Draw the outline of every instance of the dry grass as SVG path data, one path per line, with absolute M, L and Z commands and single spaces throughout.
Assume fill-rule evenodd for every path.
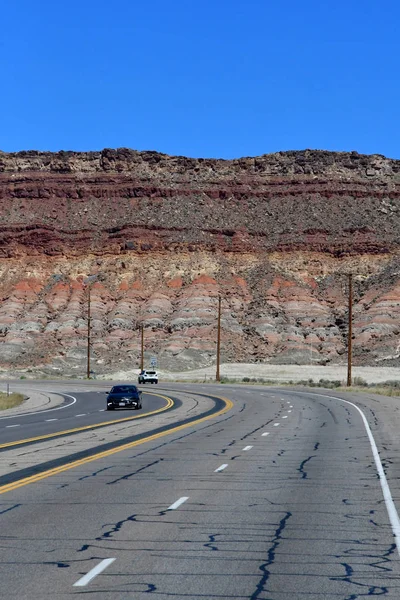
M 312 386 L 308 381 L 295 381 L 285 382 L 273 380 L 261 379 L 243 382 L 243 379 L 229 379 L 222 376 L 221 384 L 227 383 L 231 384 L 248 386 L 257 385 L 262 385 L 278 387 L 308 387 L 316 389 L 321 388 L 328 389 L 339 392 L 355 392 L 367 394 L 373 394 L 393 397 L 400 396 L 400 387 L 385 385 L 378 386 L 372 385 L 353 385 L 348 387 L 338 382 L 331 382 L 327 380 L 323 383 L 318 384 L 313 382 Z M 210 378 L 206 381 L 203 379 L 179 379 L 168 381 L 168 383 L 205 383 L 216 384 L 216 381 Z
M 23 402 L 24 398 L 24 394 L 15 393 L 10 393 L 9 397 L 8 395 L 4 392 L 0 392 L 0 410 L 8 409 L 11 408 L 15 407 L 19 405 Z
M 388 387 L 384 386 L 382 387 L 368 386 L 370 387 L 362 386 L 353 386 L 349 387 L 345 387 L 335 388 L 339 391 L 350 392 L 358 392 L 360 393 L 382 395 L 392 397 L 400 396 L 400 389 L 395 387 Z

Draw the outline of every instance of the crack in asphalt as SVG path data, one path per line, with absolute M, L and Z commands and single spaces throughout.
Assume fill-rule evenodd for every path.
M 127 480 L 131 477 L 153 466 L 163 461 L 164 459 L 165 458 L 161 458 L 157 460 L 156 460 L 141 467 L 135 471 L 122 476 L 112 481 L 106 483 L 106 485 L 112 485 L 121 481 L 123 481 Z
M 112 523 L 106 524 L 102 526 L 103 528 L 108 527 L 112 527 L 101 535 L 95 538 L 95 541 L 102 541 L 107 540 L 112 538 L 114 534 L 120 532 L 122 528 L 126 523 L 131 522 L 137 522 L 137 514 L 133 514 L 124 519 L 119 521 L 113 524 Z M 91 547 L 91 544 L 83 544 L 76 552 L 83 552 L 87 550 Z
M 261 429 L 262 429 L 278 418 L 280 417 L 278 416 L 277 416 L 272 419 L 269 420 L 265 423 L 246 434 L 241 438 L 239 439 L 242 441 L 246 439 L 248 437 L 259 431 Z
M 345 575 L 340 577 L 330 577 L 329 579 L 332 581 L 340 581 L 348 583 L 352 585 L 357 586 L 364 589 L 366 593 L 356 592 L 347 597 L 343 600 L 357 600 L 362 597 L 382 596 L 387 594 L 390 590 L 385 586 L 371 585 L 367 583 L 362 583 L 358 581 L 354 581 L 354 570 L 352 566 L 347 563 L 339 563 L 344 567 L 345 571 Z
M 315 457 L 315 455 L 311 455 L 306 459 L 302 461 L 298 469 L 297 470 L 301 473 L 302 477 L 302 479 L 307 479 L 308 475 L 308 474 L 304 469 L 305 464 Z
M 260 596 L 266 592 L 265 587 L 271 574 L 269 568 L 274 564 L 276 556 L 276 552 L 282 539 L 282 534 L 292 514 L 291 512 L 286 512 L 285 516 L 281 519 L 273 537 L 271 546 L 268 551 L 268 557 L 266 561 L 260 565 L 259 569 L 262 573 L 261 579 L 258 583 L 254 592 L 249 598 L 249 600 L 257 600 Z
M 78 480 L 79 481 L 85 480 L 85 479 L 97 476 L 100 473 L 110 469 L 114 468 L 114 465 L 111 466 L 102 468 L 98 470 L 91 473 L 91 474 L 80 477 Z
M 10 511 L 22 506 L 21 502 L 12 506 L 1 511 L 0 510 L 0 515 L 4 514 Z
M 217 546 L 213 545 L 216 541 L 216 537 L 220 536 L 222 534 L 210 534 L 208 535 L 209 539 L 209 542 L 204 544 L 204 547 L 210 548 L 213 551 L 219 551 L 219 549 Z

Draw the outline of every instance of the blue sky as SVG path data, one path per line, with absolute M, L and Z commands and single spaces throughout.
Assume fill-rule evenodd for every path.
M 7 151 L 26 149 L 53 150 L 97 150 L 107 147 L 126 147 L 199 157 L 240 157 L 291 149 L 310 148 L 378 153 L 400 159 L 400 73 L 400 3 L 396 0 L 297 1 L 243 0 L 113 0 L 72 0 L 68 2 L 20 0 L 3 4 L 0 27 L 0 150 Z

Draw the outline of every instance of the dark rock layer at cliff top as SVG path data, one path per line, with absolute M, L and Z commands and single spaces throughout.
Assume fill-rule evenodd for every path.
M 219 249 L 227 251 L 245 251 L 309 249 L 336 254 L 368 252 L 385 252 L 399 246 L 400 218 L 398 208 L 400 189 L 400 161 L 390 160 L 378 155 L 366 156 L 355 153 L 334 153 L 319 151 L 289 152 L 232 160 L 194 159 L 121 149 L 86 153 L 64 152 L 55 153 L 25 152 L 0 155 L 0 253 L 4 256 L 18 255 L 26 245 L 53 255 L 76 254 L 82 251 L 104 252 L 194 249 Z

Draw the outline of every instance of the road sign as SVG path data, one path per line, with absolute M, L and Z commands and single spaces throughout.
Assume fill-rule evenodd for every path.
M 150 363 L 152 367 L 156 367 L 157 365 L 157 357 L 153 357 L 155 356 L 151 357 L 150 362 Z

